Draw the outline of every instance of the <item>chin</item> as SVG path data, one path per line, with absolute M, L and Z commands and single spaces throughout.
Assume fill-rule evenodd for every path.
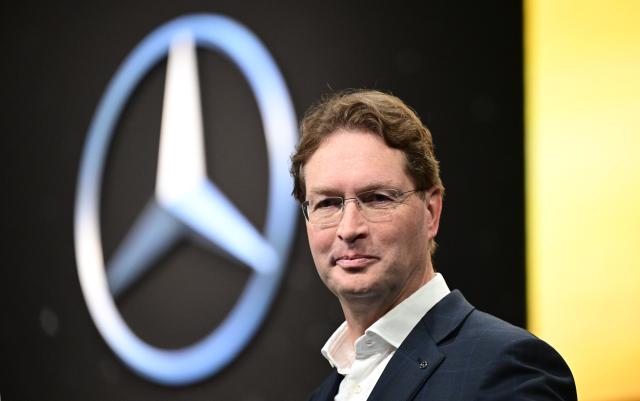
M 369 286 L 360 286 L 358 287 L 341 287 L 338 291 L 343 298 L 352 299 L 364 299 L 368 298 L 375 297 L 377 293 L 373 287 Z
M 350 299 L 362 299 L 376 296 L 379 292 L 380 288 L 373 275 L 368 275 L 364 272 L 361 272 L 345 276 L 341 274 L 328 277 L 324 284 L 339 298 Z

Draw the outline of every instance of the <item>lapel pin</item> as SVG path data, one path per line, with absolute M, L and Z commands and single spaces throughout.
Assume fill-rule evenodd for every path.
M 428 362 L 425 360 L 420 360 L 418 365 L 420 369 L 424 369 L 428 366 Z

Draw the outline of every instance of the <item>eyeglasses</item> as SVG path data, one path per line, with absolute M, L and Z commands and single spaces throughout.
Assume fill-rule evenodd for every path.
M 302 203 L 302 210 L 305 217 L 308 222 L 321 228 L 327 228 L 337 225 L 340 221 L 344 212 L 345 206 L 348 201 L 355 201 L 360 211 L 365 219 L 370 222 L 382 222 L 391 220 L 392 215 L 399 205 L 410 195 L 424 190 L 418 189 L 409 190 L 404 192 L 394 189 L 374 189 L 358 193 L 355 197 L 347 198 L 335 196 L 329 197 L 320 197 L 308 200 Z

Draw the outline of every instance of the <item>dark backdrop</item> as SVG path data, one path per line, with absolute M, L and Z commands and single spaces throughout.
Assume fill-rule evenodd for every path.
M 2 235 L 2 366 L 0 394 L 3 400 L 301 400 L 330 369 L 318 350 L 342 319 L 338 304 L 316 277 L 301 218 L 282 287 L 259 333 L 235 362 L 215 377 L 187 387 L 169 388 L 149 383 L 129 371 L 102 340 L 89 315 L 78 282 L 73 241 L 73 209 L 79 161 L 91 118 L 106 86 L 125 57 L 149 32 L 171 19 L 192 12 L 224 13 L 249 27 L 265 43 L 283 72 L 299 117 L 323 92 L 360 86 L 394 92 L 416 110 L 433 132 L 447 192 L 435 264 L 453 288 L 460 288 L 474 305 L 518 325 L 525 324 L 523 178 L 522 9 L 518 2 L 401 2 L 291 1 L 269 2 L 155 0 L 130 2 L 88 1 L 2 3 L 0 28 L 2 32 Z M 118 301 L 120 311 L 137 334 L 151 344 L 167 347 L 183 347 L 210 332 L 231 307 L 249 273 L 225 268 L 226 261 L 186 240 L 150 276 Z M 265 145 L 254 97 L 238 71 L 219 55 L 200 49 L 199 56 L 209 175 L 258 227 L 262 227 L 267 186 Z M 112 144 L 103 191 L 102 226 L 106 256 L 112 252 L 153 191 L 165 66 L 163 61 L 143 81 L 126 109 Z

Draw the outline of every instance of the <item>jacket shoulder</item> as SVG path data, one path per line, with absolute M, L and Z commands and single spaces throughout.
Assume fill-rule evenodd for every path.
M 514 400 L 527 399 L 550 400 L 577 400 L 575 385 L 570 369 L 559 353 L 548 344 L 523 328 L 518 327 L 487 313 L 474 309 L 451 336 L 443 340 L 440 346 L 447 356 L 448 367 L 454 370 L 462 368 L 469 385 L 468 390 L 476 389 L 466 395 L 478 400 Z
M 417 397 L 416 399 L 427 399 L 435 393 L 439 395 L 447 394 L 449 399 L 456 400 L 576 400 L 575 384 L 570 369 L 558 352 L 545 342 L 526 330 L 511 324 L 499 318 L 476 309 L 468 303 L 459 291 L 453 291 L 423 317 L 423 324 L 445 357 L 441 365 L 434 373 L 425 389 L 429 388 L 426 398 Z

